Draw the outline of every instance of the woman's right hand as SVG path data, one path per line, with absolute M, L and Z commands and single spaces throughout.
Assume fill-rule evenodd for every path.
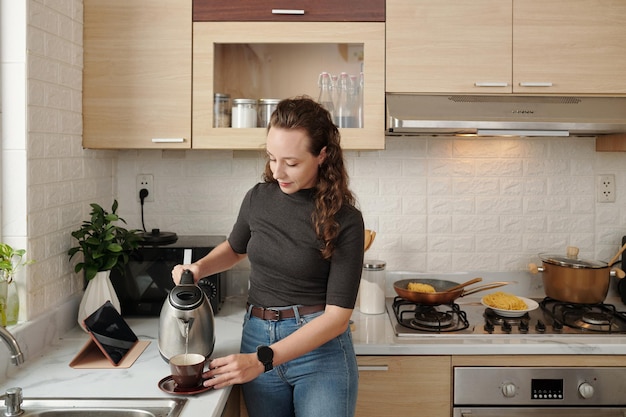
M 180 282 L 181 277 L 184 270 L 189 270 L 191 271 L 195 281 L 197 282 L 199 275 L 199 270 L 198 265 L 191 263 L 193 264 L 180 264 L 175 266 L 172 270 L 172 279 L 177 286 Z

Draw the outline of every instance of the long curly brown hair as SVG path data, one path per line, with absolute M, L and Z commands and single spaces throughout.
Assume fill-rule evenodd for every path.
M 310 140 L 309 151 L 313 156 L 319 156 L 322 150 L 326 147 L 326 157 L 323 163 L 319 166 L 317 183 L 315 187 L 315 210 L 312 215 L 312 221 L 316 235 L 323 244 L 321 250 L 322 258 L 331 259 L 335 246 L 335 241 L 339 232 L 339 225 L 335 217 L 343 206 L 355 206 L 355 198 L 348 186 L 348 176 L 345 168 L 342 150 L 340 144 L 340 134 L 332 119 L 331 114 L 319 104 L 309 97 L 302 96 L 291 99 L 282 100 L 277 106 L 271 117 L 267 130 L 273 127 L 288 129 L 302 129 L 306 132 Z M 267 182 L 277 182 L 273 175 L 267 160 L 263 176 L 263 180 Z

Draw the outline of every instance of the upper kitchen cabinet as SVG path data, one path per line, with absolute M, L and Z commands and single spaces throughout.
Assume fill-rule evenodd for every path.
M 87 148 L 177 148 L 182 149 L 191 147 L 192 0 L 84 0 L 83 146 Z
M 265 142 L 266 129 L 262 127 L 218 127 L 220 118 L 214 115 L 215 94 L 228 95 L 231 100 L 245 98 L 254 100 L 267 99 L 280 99 L 303 95 L 307 95 L 317 100 L 319 94 L 318 79 L 321 71 L 337 75 L 343 71 L 356 77 L 363 71 L 363 126 L 354 128 L 340 128 L 343 149 L 384 149 L 384 52 L 385 22 L 298 22 L 296 16 L 292 16 L 293 21 L 217 22 L 193 22 L 193 148 L 212 149 L 261 149 Z M 231 113 L 233 123 L 236 116 Z M 238 110 L 237 115 L 245 114 Z
M 301 22 L 310 21 L 352 21 L 383 22 L 385 18 L 385 0 L 292 0 L 288 1 L 280 0 L 194 0 L 193 21 L 297 21 Z
M 387 0 L 386 21 L 386 92 L 426 92 L 433 93 L 456 92 L 471 92 L 510 93 L 512 68 L 512 18 L 511 14 L 512 0 Z
M 626 51 L 622 41 L 626 38 L 626 3 L 622 1 L 581 0 L 477 0 L 470 2 L 459 0 L 387 0 L 386 90 L 390 92 L 461 93 L 486 94 L 516 93 L 533 94 L 626 94 Z
M 619 0 L 514 0 L 513 11 L 513 57 L 514 69 L 513 74 L 514 92 L 527 93 L 586 94 L 626 94 L 626 2 Z

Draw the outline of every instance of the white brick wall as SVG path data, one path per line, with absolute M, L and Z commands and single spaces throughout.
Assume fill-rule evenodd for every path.
M 83 150 L 81 145 L 82 137 L 82 29 L 83 9 L 82 0 L 28 0 L 24 21 L 15 20 L 10 22 L 18 27 L 26 20 L 26 66 L 27 70 L 26 107 L 27 122 L 26 143 L 27 164 L 25 179 L 27 188 L 27 221 L 28 255 L 37 262 L 29 267 L 22 292 L 21 320 L 32 319 L 45 313 L 74 294 L 82 291 L 82 276 L 75 275 L 67 256 L 67 250 L 73 243 L 70 233 L 89 215 L 89 203 L 96 201 L 104 205 L 111 203 L 115 194 L 116 152 Z M 11 201 L 4 205 L 11 209 Z M 17 33 L 9 28 L 11 34 Z
M 387 138 L 387 150 L 372 152 L 347 152 L 346 156 L 352 185 L 364 214 L 367 227 L 377 231 L 378 235 L 366 257 L 387 260 L 387 270 L 409 270 L 433 272 L 487 271 L 521 271 L 542 251 L 564 253 L 567 245 L 580 246 L 582 257 L 607 260 L 616 252 L 626 231 L 626 153 L 596 153 L 594 138 L 482 139 L 432 138 L 414 137 L 410 138 Z M 264 162 L 260 152 L 169 151 L 122 151 L 118 161 L 118 191 L 124 217 L 135 227 L 141 228 L 140 210 L 135 187 L 135 176 L 140 173 L 154 173 L 155 203 L 145 203 L 145 225 L 148 230 L 155 227 L 180 234 L 227 234 L 236 216 L 242 196 L 260 177 Z M 616 174 L 617 203 L 595 203 L 595 176 L 603 173 Z
M 387 260 L 388 270 L 447 271 L 514 271 L 524 269 L 532 256 L 541 251 L 563 251 L 566 245 L 580 246 L 583 256 L 607 260 L 614 254 L 626 229 L 626 153 L 595 153 L 593 139 L 516 139 L 390 138 L 384 152 L 347 152 L 347 160 L 352 183 L 369 227 L 379 234 L 367 257 Z M 109 205 L 115 195 L 120 201 L 122 214 L 133 227 L 142 227 L 135 187 L 135 175 L 148 172 L 155 175 L 155 203 L 145 203 L 146 229 L 155 227 L 183 234 L 228 234 L 245 191 L 260 179 L 264 159 L 256 152 L 200 151 L 128 151 L 118 152 L 82 150 L 81 143 L 82 0 L 28 0 L 25 13 L 27 56 L 20 65 L 2 60 L 2 76 L 28 77 L 24 117 L 28 127 L 25 144 L 17 146 L 18 158 L 9 157 L 3 148 L 3 166 L 16 162 L 27 178 L 27 209 L 3 198 L 3 211 L 22 219 L 27 212 L 27 234 L 18 231 L 13 238 L 27 243 L 30 256 L 38 262 L 29 269 L 23 294 L 29 294 L 22 319 L 37 317 L 81 290 L 81 280 L 73 273 L 65 253 L 72 243 L 70 233 L 88 214 L 91 201 Z M 616 174 L 617 203 L 595 204 L 595 176 L 604 173 Z M 24 21 L 2 15 L 3 40 L 19 34 Z M 3 135 L 3 147 L 14 138 Z M 3 5 L 14 4 L 12 0 L 1 0 Z M 6 173 L 2 189 L 8 189 Z M 245 277 L 245 265 L 240 270 Z

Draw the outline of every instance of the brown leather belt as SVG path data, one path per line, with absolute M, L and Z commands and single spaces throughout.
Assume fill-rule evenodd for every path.
M 276 309 L 259 307 L 257 306 L 252 306 L 251 311 L 251 315 L 264 320 L 277 321 L 285 319 L 294 318 L 295 314 L 294 308 Z M 297 309 L 300 316 L 316 313 L 325 309 L 325 304 L 319 304 L 321 305 L 304 306 L 294 307 Z M 249 310 L 250 305 L 248 302 L 247 306 Z

